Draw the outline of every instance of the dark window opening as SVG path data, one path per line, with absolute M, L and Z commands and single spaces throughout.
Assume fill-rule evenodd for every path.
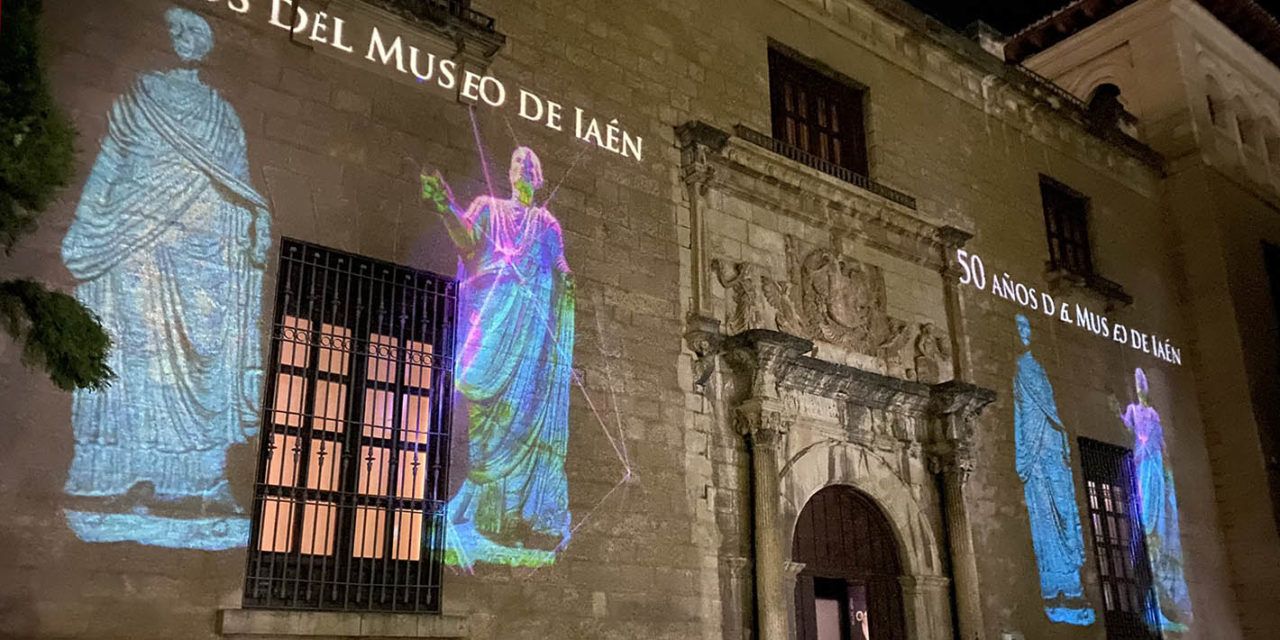
M 868 158 L 865 132 L 864 91 L 821 72 L 806 64 L 771 47 L 768 52 L 773 138 L 824 161 L 864 176 L 868 175 Z
M 1277 382 L 1280 377 L 1270 374 L 1269 379 L 1270 390 L 1260 394 L 1264 399 L 1259 414 L 1262 418 L 1262 422 L 1259 426 L 1263 453 L 1269 481 L 1274 519 L 1278 530 L 1280 530 L 1280 386 Z M 1275 332 L 1275 328 L 1280 328 L 1280 247 L 1264 242 L 1264 259 L 1269 282 L 1272 304 L 1274 309 L 1273 324 L 1273 345 L 1280 341 L 1280 333 Z M 1280 352 L 1276 352 L 1272 372 L 1280 372 Z
M 436 275 L 286 239 L 282 246 L 266 386 L 244 600 L 246 607 L 439 612 L 444 538 L 444 506 L 447 499 L 452 355 L 456 283 Z
M 1040 186 L 1050 260 L 1050 270 L 1063 271 L 1086 277 L 1094 274 L 1089 236 L 1088 220 L 1090 203 L 1087 197 L 1050 178 L 1041 175 Z
M 1104 616 L 1108 640 L 1151 640 L 1160 638 L 1150 567 L 1136 502 L 1137 490 L 1131 452 L 1127 449 L 1081 437 L 1080 444 L 1091 534 L 1102 591 Z

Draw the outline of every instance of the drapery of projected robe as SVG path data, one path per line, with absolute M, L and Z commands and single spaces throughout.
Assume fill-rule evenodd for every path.
M 266 202 L 249 184 L 244 132 L 234 110 L 190 68 L 145 74 L 112 106 L 107 133 L 62 248 L 65 265 L 80 282 L 74 295 L 98 315 L 115 342 L 109 361 L 119 378 L 105 391 L 77 391 L 73 401 L 74 458 L 65 490 L 72 496 L 117 496 L 148 482 L 158 497 L 195 498 L 236 511 L 223 476 L 227 447 L 243 441 L 258 419 L 261 371 L 259 328 L 263 263 L 269 240 Z
M 545 208 L 521 205 L 518 201 L 479 197 L 460 218 L 476 247 L 460 270 L 460 327 L 456 387 L 469 403 L 469 472 L 449 509 L 454 528 L 450 543 L 457 555 L 456 563 L 466 566 L 477 560 L 518 564 L 544 562 L 521 557 L 521 553 L 565 544 L 570 536 L 567 480 L 564 467 L 568 441 L 568 411 L 574 337 L 574 295 L 571 275 L 565 262 L 560 225 Z M 536 544 L 538 538 L 551 544 Z
M 1053 621 L 1086 626 L 1094 621 L 1094 611 L 1084 603 L 1080 571 L 1084 561 L 1083 537 L 1070 462 L 1068 438 L 1059 415 L 1052 387 L 1044 370 L 1030 352 L 1026 351 L 1019 357 L 1013 387 L 1015 423 L 1016 470 L 1024 485 L 1024 493 L 1046 615 Z
M 1134 459 L 1139 501 L 1139 509 L 1150 561 L 1159 623 L 1165 630 L 1182 630 L 1192 619 L 1190 600 L 1184 575 L 1177 501 L 1172 474 L 1165 462 L 1164 431 L 1159 414 L 1153 407 L 1141 401 L 1127 405 L 1122 420 L 1135 436 Z M 1147 394 L 1147 380 L 1140 368 L 1136 373 L 1138 389 L 1141 397 Z

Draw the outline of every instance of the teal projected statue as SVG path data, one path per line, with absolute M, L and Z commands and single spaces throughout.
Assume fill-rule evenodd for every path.
M 1183 570 L 1177 500 L 1172 474 L 1165 462 L 1164 432 L 1159 413 L 1150 405 L 1148 381 L 1143 370 L 1137 367 L 1134 376 L 1138 402 L 1129 404 L 1120 416 L 1125 425 L 1134 435 L 1134 459 L 1139 511 L 1151 567 L 1156 600 L 1153 613 L 1154 622 L 1164 631 L 1185 631 L 1192 618 L 1191 604 Z
M 63 262 L 80 282 L 74 295 L 97 313 L 116 343 L 109 360 L 119 379 L 104 392 L 77 391 L 72 408 L 75 453 L 66 486 L 68 523 L 82 540 L 98 542 L 131 541 L 151 545 L 212 550 L 243 546 L 248 538 L 249 522 L 232 497 L 223 471 L 228 448 L 251 435 L 259 415 L 261 362 L 259 326 L 263 267 L 270 241 L 267 202 L 250 186 L 244 133 L 234 109 L 200 79 L 195 67 L 213 48 L 213 33 L 206 21 L 191 11 L 172 7 L 165 15 L 174 49 L 184 65 L 172 70 L 143 73 L 111 109 L 106 135 L 62 247 Z
M 1020 340 L 1028 349 L 1017 359 L 1017 372 L 1013 383 L 1016 459 L 1017 472 L 1024 485 L 1024 493 L 1046 615 L 1051 621 L 1076 625 L 1090 625 L 1095 619 L 1095 613 L 1083 597 L 1081 570 L 1084 560 L 1083 537 L 1076 498 L 1068 437 L 1058 412 L 1052 387 L 1044 370 L 1030 351 L 1031 331 L 1029 320 L 1020 313 L 1016 319 Z
M 575 283 L 565 258 L 560 224 L 545 207 L 534 204 L 534 194 L 544 183 L 540 160 L 530 148 L 520 147 L 513 152 L 509 173 L 512 197 L 477 196 L 464 211 L 441 176 L 423 176 L 423 198 L 433 202 L 460 254 L 459 330 L 455 375 L 456 387 L 469 407 L 469 468 L 463 485 L 448 505 L 447 563 L 469 569 L 477 561 L 525 566 L 550 564 L 571 535 L 565 460 L 568 442 L 568 412 L 574 338 Z

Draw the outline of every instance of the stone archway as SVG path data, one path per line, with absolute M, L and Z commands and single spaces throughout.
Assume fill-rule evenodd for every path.
M 816 492 L 800 512 L 792 542 L 792 561 L 803 565 L 795 580 L 795 637 L 800 640 L 906 640 L 907 634 L 901 578 L 904 574 L 897 541 L 888 518 L 871 497 L 847 485 L 833 485 Z

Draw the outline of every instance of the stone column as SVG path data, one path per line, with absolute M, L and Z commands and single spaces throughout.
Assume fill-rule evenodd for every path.
M 737 409 L 740 428 L 750 447 L 753 503 L 754 557 L 758 636 L 762 640 L 788 640 L 788 601 L 784 592 L 786 559 L 781 534 L 780 504 L 781 500 L 778 461 L 780 447 L 789 425 L 781 411 L 767 406 L 770 402 L 755 397 L 741 403 Z
M 935 459 L 942 478 L 944 507 L 946 511 L 948 526 L 948 539 L 956 601 L 957 624 L 959 632 L 959 640 L 981 640 L 983 632 L 983 618 L 980 599 L 979 582 L 967 494 L 967 481 L 973 468 L 972 456 L 965 450 L 955 450 L 948 456 Z M 961 419 L 953 415 L 947 419 Z

